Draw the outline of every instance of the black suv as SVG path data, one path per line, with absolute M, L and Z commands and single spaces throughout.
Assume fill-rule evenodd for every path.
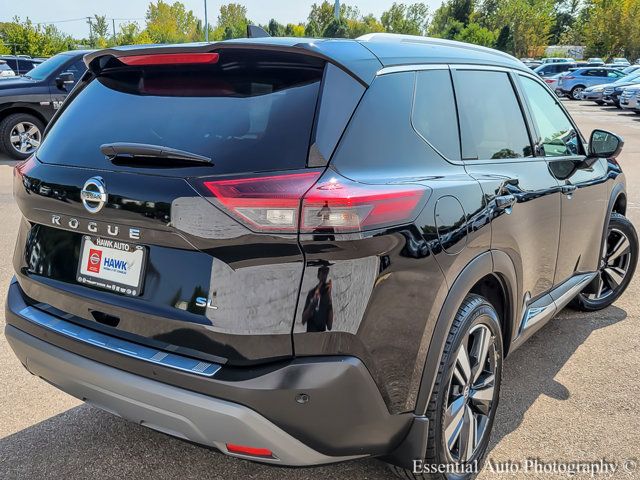
M 353 40 L 249 39 L 197 45 L 133 47 L 103 50 L 84 57 L 89 69 L 53 120 L 37 153 L 15 169 L 14 195 L 23 215 L 14 258 L 16 277 L 9 287 L 5 334 L 16 355 L 30 372 L 83 400 L 151 428 L 214 447 L 230 455 L 281 465 L 314 465 L 368 456 L 378 456 L 409 475 L 414 459 L 467 472 L 456 478 L 471 478 L 470 468 L 485 457 L 498 401 L 503 360 L 569 302 L 584 311 L 608 307 L 625 290 L 635 270 L 639 247 L 635 230 L 624 216 L 627 205 L 624 176 L 616 159 L 623 140 L 605 131 L 594 131 L 588 145 L 558 99 L 533 72 L 511 56 L 485 48 L 443 40 L 376 34 Z
M 38 65 L 44 61 L 41 59 L 36 59 L 29 57 L 18 56 L 8 55 L 3 55 L 5 56 L 0 56 L 0 60 L 5 61 L 10 68 L 14 71 L 16 75 L 23 75 L 27 73 Z
M 61 53 L 37 65 L 21 76 L 0 80 L 0 150 L 15 159 L 26 159 L 36 150 L 40 143 L 46 125 L 86 70 L 83 58 L 89 51 L 78 50 Z M 6 57 L 6 62 L 10 62 L 13 57 Z M 34 60 L 17 58 L 20 60 L 29 60 L 33 64 Z

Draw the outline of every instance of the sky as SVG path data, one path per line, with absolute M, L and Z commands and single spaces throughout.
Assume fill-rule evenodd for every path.
M 0 0 L 0 21 L 9 21 L 16 15 L 24 19 L 28 16 L 34 23 L 45 22 L 53 22 L 62 31 L 77 37 L 87 37 L 89 27 L 86 20 L 80 18 L 97 14 L 116 19 L 116 30 L 121 22 L 136 21 L 143 27 L 145 13 L 150 0 Z M 271 17 L 282 23 L 296 23 L 305 21 L 311 5 L 322 0 L 229 0 L 225 1 L 207 0 L 209 24 L 215 24 L 220 5 L 234 1 L 247 7 L 249 19 L 258 24 L 266 24 Z M 359 8 L 362 14 L 372 13 L 379 18 L 383 11 L 389 8 L 394 0 L 353 0 L 344 2 Z M 196 16 L 204 19 L 204 0 L 181 0 L 187 8 L 193 10 Z M 441 4 L 441 0 L 421 0 L 429 5 L 432 12 Z M 413 3 L 419 0 L 396 0 L 405 3 Z

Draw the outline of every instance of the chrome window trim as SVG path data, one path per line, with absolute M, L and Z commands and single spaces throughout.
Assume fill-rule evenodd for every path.
M 145 346 L 107 335 L 78 325 L 44 311 L 52 307 L 43 303 L 36 306 L 28 306 L 20 310 L 19 315 L 23 318 L 47 329 L 80 342 L 143 361 L 205 377 L 211 377 L 220 370 L 221 365 L 215 363 L 198 360 L 178 354 Z
M 376 76 L 379 76 L 389 74 L 405 72 L 409 72 L 429 70 L 436 70 L 449 69 L 449 65 L 445 64 L 412 64 L 408 65 L 399 65 L 395 66 L 385 67 L 381 69 L 376 72 Z

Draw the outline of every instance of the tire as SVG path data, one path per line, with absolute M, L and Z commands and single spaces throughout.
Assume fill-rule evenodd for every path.
M 574 87 L 573 87 L 570 92 L 569 97 L 571 100 L 580 100 L 579 96 L 584 89 L 584 86 L 579 85 Z
M 465 472 L 464 466 L 470 467 L 476 462 L 480 472 L 485 459 L 498 403 L 502 371 L 503 349 L 501 328 L 498 314 L 492 305 L 485 298 L 471 293 L 466 297 L 457 313 L 446 341 L 440 365 L 426 414 L 429 419 L 429 431 L 423 471 L 415 474 L 412 470 L 394 466 L 389 466 L 399 477 L 405 479 L 454 480 L 471 480 L 477 476 L 477 472 Z M 463 433 L 469 433 L 467 420 L 472 418 L 483 430 L 481 438 L 471 453 L 464 455 L 463 444 Z M 453 463 L 461 467 L 460 473 L 429 473 L 428 465 L 439 466 Z M 465 369 L 459 368 L 465 355 L 472 368 L 465 370 L 471 373 L 471 386 L 462 387 Z M 488 342 L 482 371 L 478 367 L 480 363 L 474 354 L 483 343 L 482 338 Z M 447 415 L 459 404 L 465 415 Z M 447 438 L 453 438 L 457 432 L 451 450 L 447 445 Z M 482 402 L 479 402 L 479 391 L 483 396 Z M 458 422 L 448 420 L 460 417 Z M 488 400 L 489 388 L 491 400 Z
M 590 287 L 595 293 L 585 291 L 580 293 L 571 303 L 571 307 L 581 311 L 596 311 L 607 307 L 616 301 L 625 291 L 634 275 L 638 259 L 638 236 L 632 223 L 624 216 L 614 212 L 610 218 L 605 247 L 601 253 L 600 266 L 596 283 Z
M 44 125 L 42 121 L 33 115 L 25 113 L 16 113 L 9 115 L 0 122 L 0 148 L 10 157 L 17 160 L 24 160 L 34 153 L 42 140 L 44 129 Z M 23 140 L 17 140 L 21 135 L 25 135 Z

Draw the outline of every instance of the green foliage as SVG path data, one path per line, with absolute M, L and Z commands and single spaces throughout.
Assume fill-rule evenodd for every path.
M 19 17 L 14 17 L 13 21 L 0 24 L 0 39 L 2 43 L 0 50 L 6 53 L 24 54 L 34 56 L 50 56 L 62 51 L 69 50 L 74 47 L 75 41 L 69 36 L 62 33 L 54 25 L 34 25 L 28 17 L 25 21 L 21 21 Z
M 335 19 L 334 17 L 329 23 L 324 30 L 322 34 L 323 37 L 334 38 L 347 38 L 349 35 L 349 26 L 347 20 L 343 18 Z
M 423 35 L 426 33 L 429 21 L 428 17 L 429 11 L 427 5 L 423 3 L 415 3 L 408 6 L 402 3 L 393 3 L 393 5 L 381 15 L 381 24 L 387 32 L 416 35 Z
M 192 10 L 187 10 L 183 3 L 177 1 L 172 4 L 167 3 L 162 0 L 157 0 L 157 3 L 150 2 L 146 15 L 146 33 L 153 43 L 179 43 L 198 40 L 202 39 L 198 33 L 197 29 L 198 21 Z
M 216 29 L 214 31 L 214 39 L 216 40 L 238 38 L 246 37 L 247 27 L 251 22 L 247 17 L 247 10 L 245 6 L 237 3 L 228 3 L 230 4 L 220 6 L 220 12 L 218 16 L 218 21 Z

